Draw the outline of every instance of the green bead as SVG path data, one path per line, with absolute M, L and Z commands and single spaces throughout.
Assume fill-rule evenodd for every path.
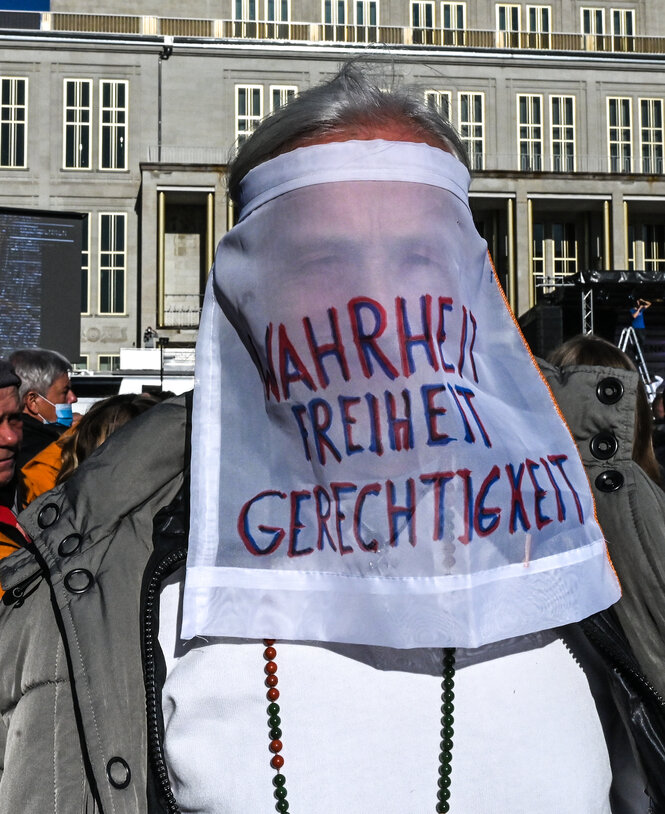
M 440 801 L 437 805 L 436 810 L 437 814 L 446 814 L 450 811 L 450 807 L 449 803 L 444 801 Z
M 451 690 L 454 689 L 454 680 L 453 678 L 449 678 L 445 677 L 442 682 L 442 686 L 447 690 Z
M 446 715 L 452 715 L 454 711 L 454 705 L 449 701 L 445 701 L 441 707 L 441 712 Z
M 440 757 L 440 761 L 442 764 L 447 763 L 452 763 L 452 751 L 446 750 L 441 750 Z
M 451 778 L 449 774 L 439 778 L 438 783 L 439 788 L 449 788 L 451 784 Z
M 286 798 L 287 796 L 287 789 L 283 786 L 278 788 L 274 791 L 274 795 L 277 799 L 282 800 Z
M 451 794 L 449 789 L 445 788 L 440 788 L 437 793 L 437 796 L 440 801 L 445 801 L 449 799 Z
M 438 771 L 441 776 L 449 776 L 452 772 L 452 767 L 449 762 L 440 765 Z
M 289 808 L 289 804 L 287 800 L 279 800 L 276 804 L 275 808 L 279 812 L 288 812 Z
M 285 777 L 283 774 L 279 773 L 274 776 L 272 781 L 273 783 L 276 787 L 280 787 L 285 785 Z
M 269 730 L 269 736 L 271 740 L 278 739 L 280 739 L 282 735 L 282 730 L 277 726 L 274 727 Z
M 269 725 L 271 728 L 278 727 L 281 723 L 281 719 L 278 715 L 274 714 L 269 717 L 268 721 Z
M 444 737 L 440 744 L 441 753 L 452 753 L 453 743 L 452 739 Z
M 271 715 L 276 715 L 280 712 L 280 708 L 279 704 L 273 702 L 268 705 L 267 710 L 270 716 Z

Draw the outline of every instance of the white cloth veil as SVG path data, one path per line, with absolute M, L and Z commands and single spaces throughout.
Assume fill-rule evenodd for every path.
M 182 634 L 360 643 L 398 647 L 474 646 L 575 621 L 616 602 L 620 592 L 595 517 L 592 495 L 577 450 L 504 299 L 468 206 L 468 172 L 454 156 L 428 145 L 374 140 L 302 147 L 257 166 L 243 180 L 241 220 L 220 242 L 206 294 L 197 349 L 193 436 L 191 527 Z

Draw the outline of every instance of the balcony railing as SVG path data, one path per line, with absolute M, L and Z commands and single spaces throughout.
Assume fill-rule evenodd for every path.
M 55 12 L 22 12 L 0 11 L 0 30 L 30 30 L 121 35 L 145 35 L 211 39 L 234 39 L 277 40 L 293 42 L 321 42 L 347 44 L 375 44 L 402 46 L 423 45 L 491 49 L 579 52 L 628 53 L 661 55 L 665 53 L 665 36 L 633 36 L 572 33 L 541 33 L 467 29 L 451 29 L 386 26 L 331 25 L 318 22 L 281 22 L 162 17 L 139 15 L 85 14 Z
M 492 172 L 526 173 L 552 173 L 559 175 L 574 173 L 597 174 L 661 176 L 665 171 L 665 162 L 662 156 L 642 157 L 636 154 L 630 159 L 624 157 L 620 161 L 607 155 L 578 153 L 564 156 L 532 153 L 528 156 L 512 153 L 485 152 L 475 154 L 472 164 L 472 173 L 485 171 Z M 217 147 L 173 146 L 152 144 L 147 146 L 145 155 L 147 163 L 154 164 L 205 165 L 225 166 L 231 158 L 234 151 Z

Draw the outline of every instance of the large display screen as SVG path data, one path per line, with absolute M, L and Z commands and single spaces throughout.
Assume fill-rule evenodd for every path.
M 81 214 L 15 209 L 0 207 L 0 356 L 7 356 L 15 349 L 40 347 L 59 351 L 71 361 L 76 362 L 80 355 L 81 280 L 83 223 L 86 216 Z

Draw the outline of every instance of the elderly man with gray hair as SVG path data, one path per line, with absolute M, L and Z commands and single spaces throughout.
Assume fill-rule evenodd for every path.
M 11 354 L 10 361 L 21 382 L 19 392 L 23 414 L 23 443 L 18 460 L 19 469 L 47 446 L 59 437 L 66 428 L 72 424 L 73 418 L 71 405 L 78 400 L 72 389 L 70 375 L 72 368 L 68 360 L 56 351 L 38 348 L 16 350 Z

